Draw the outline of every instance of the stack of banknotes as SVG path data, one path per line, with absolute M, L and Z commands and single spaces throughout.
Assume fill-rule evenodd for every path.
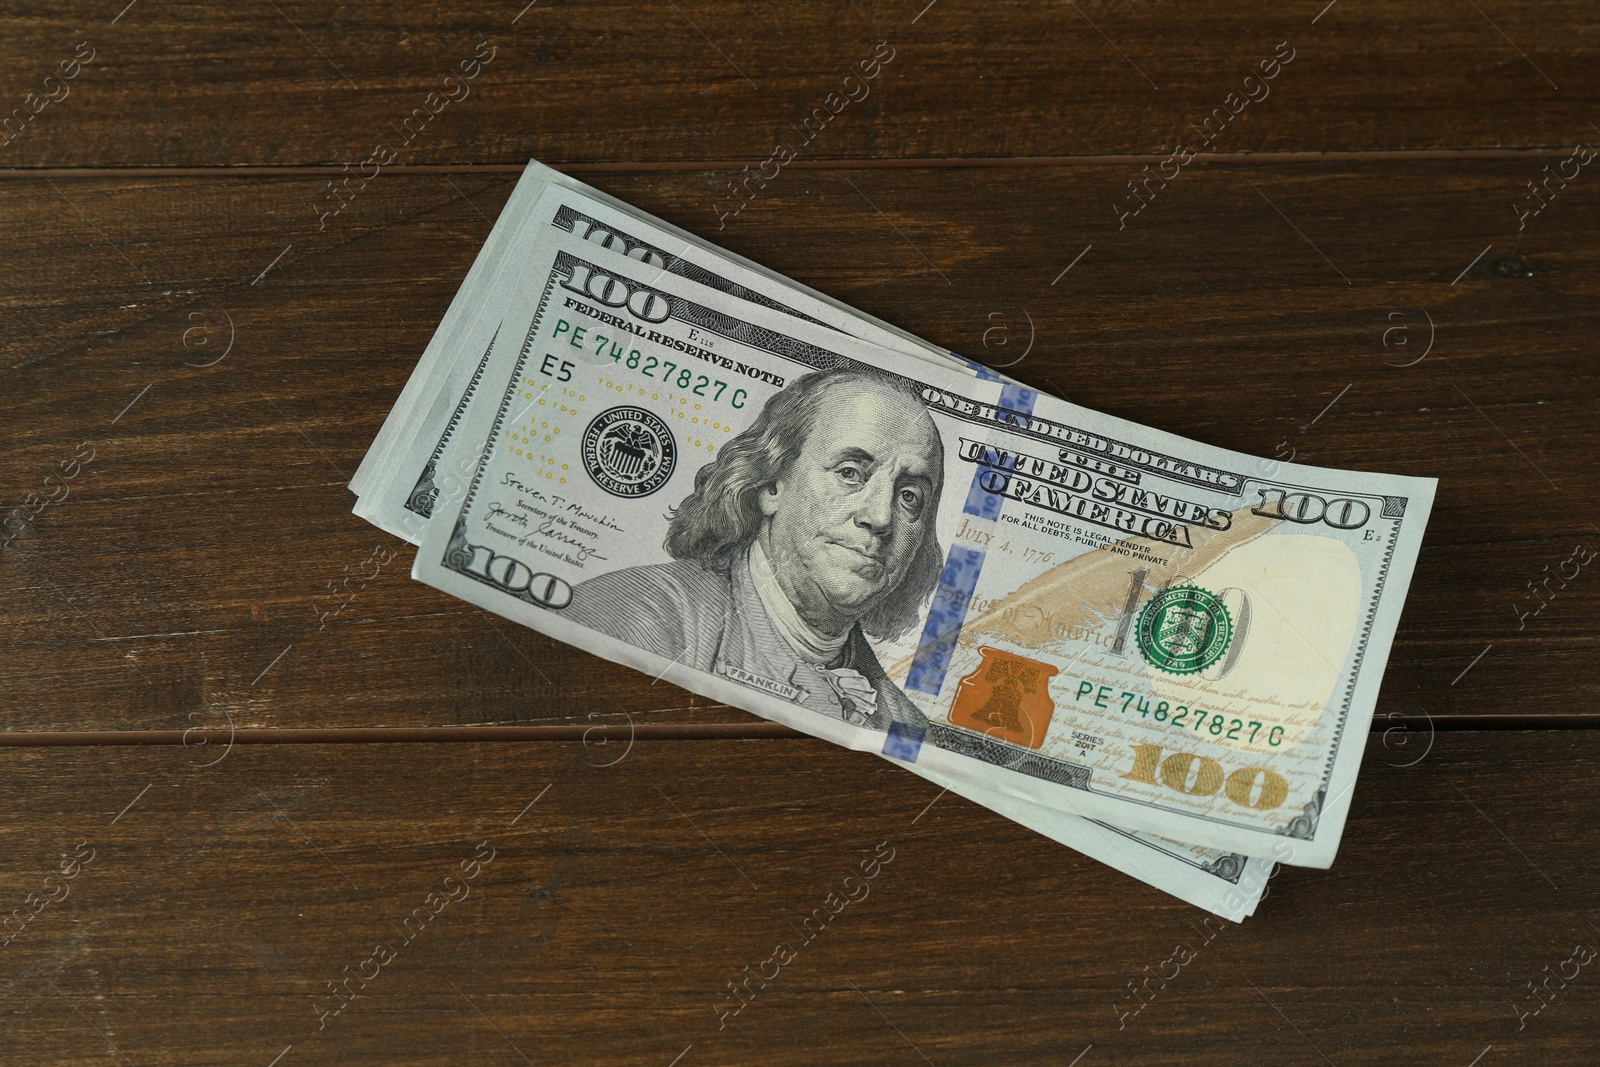
M 1434 480 L 1263 461 L 1088 410 L 1028 387 L 789 280 L 537 163 L 529 165 L 351 484 L 360 517 L 417 545 L 414 578 L 571 645 L 844 747 L 869 752 L 1153 886 L 1235 921 L 1253 913 L 1274 863 L 1327 868 L 1341 838 L 1376 698 L 1434 494 Z

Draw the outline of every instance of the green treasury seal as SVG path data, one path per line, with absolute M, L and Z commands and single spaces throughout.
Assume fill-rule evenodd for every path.
M 1219 597 L 1197 586 L 1175 586 L 1167 589 L 1151 600 L 1141 612 L 1137 629 L 1137 639 L 1141 653 L 1150 664 L 1170 674 L 1192 674 L 1207 669 L 1225 654 L 1234 634 L 1229 612 Z

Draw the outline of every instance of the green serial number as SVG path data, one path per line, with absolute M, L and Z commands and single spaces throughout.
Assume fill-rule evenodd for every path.
M 1211 736 L 1254 743 L 1265 724 L 1252 720 L 1247 721 L 1179 704 L 1175 708 L 1166 701 L 1152 703 L 1145 697 L 1126 691 L 1116 695 L 1111 687 L 1102 685 L 1097 687 L 1089 681 L 1080 681 L 1074 700 L 1081 701 L 1086 695 L 1093 694 L 1092 703 L 1096 707 L 1110 711 L 1111 705 L 1120 699 L 1122 714 L 1136 712 L 1142 717 L 1180 728 L 1188 728 L 1197 733 L 1208 732 Z M 1277 725 L 1270 728 L 1262 739 L 1269 747 L 1279 747 L 1282 742 L 1285 727 Z
M 742 409 L 748 397 L 747 389 L 736 388 L 729 392 L 729 383 L 653 355 L 644 355 L 637 349 L 625 349 L 607 336 L 596 333 L 588 339 L 598 357 L 606 358 L 659 382 L 717 402 L 724 402 L 736 409 Z M 574 328 L 565 319 L 559 319 L 552 339 L 570 332 L 568 344 L 582 348 L 590 328 L 582 326 Z

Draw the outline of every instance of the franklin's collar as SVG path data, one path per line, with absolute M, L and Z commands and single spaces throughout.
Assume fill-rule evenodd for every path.
M 747 560 L 752 585 L 774 628 L 804 661 L 819 665 L 834 663 L 849 640 L 854 626 L 835 637 L 819 632 L 801 617 L 780 586 L 770 562 L 757 538 L 750 543 Z

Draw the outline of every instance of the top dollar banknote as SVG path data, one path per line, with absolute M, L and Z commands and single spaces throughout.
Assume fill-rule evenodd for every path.
M 994 376 L 874 343 L 750 301 L 670 270 L 651 253 L 598 244 L 558 225 L 566 189 L 548 188 L 536 206 L 533 244 L 453 426 L 413 574 L 423 581 L 572 644 L 851 748 L 876 751 L 939 776 L 1042 807 L 1237 854 L 1326 867 L 1336 852 L 1382 673 L 1433 497 L 1434 481 L 1266 462 L 1089 411 Z

